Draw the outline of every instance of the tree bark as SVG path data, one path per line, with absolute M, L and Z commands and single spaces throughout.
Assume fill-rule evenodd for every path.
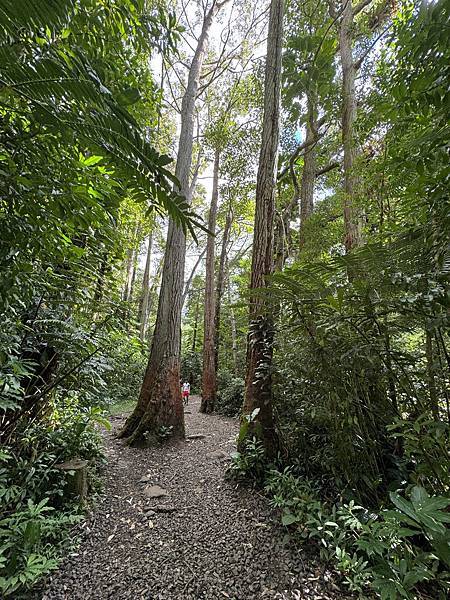
M 128 301 L 131 303 L 133 301 L 134 289 L 136 277 L 138 263 L 139 253 L 139 241 L 137 241 L 138 246 L 135 248 L 134 252 L 133 261 L 133 265 L 131 275 L 131 279 L 129 289 Z
M 139 336 L 142 343 L 145 338 L 147 324 L 150 289 L 149 285 L 150 281 L 150 272 L 152 252 L 153 232 L 150 232 L 148 239 L 147 253 L 142 285 L 142 291 L 139 308 L 139 328 L 140 326 Z
M 169 225 L 155 330 L 152 342 L 149 360 L 138 402 L 133 413 L 128 419 L 120 435 L 128 439 L 129 444 L 140 443 L 145 434 L 151 442 L 158 436 L 161 426 L 170 427 L 172 437 L 184 437 L 184 416 L 180 388 L 181 315 L 186 246 L 186 238 L 183 230 L 170 220 Z M 189 71 L 187 85 L 182 101 L 181 114 L 181 126 L 175 174 L 180 184 L 180 192 L 189 203 L 191 199 L 189 181 L 192 159 L 195 104 L 199 87 L 201 71 L 207 47 L 208 37 L 214 17 L 223 4 L 214 0 L 210 8 L 205 14 L 201 32 Z
M 342 139 L 344 154 L 344 188 L 343 209 L 345 233 L 345 247 L 347 253 L 362 244 L 362 217 L 356 205 L 357 180 L 354 170 L 355 149 L 354 138 L 354 124 L 356 116 L 356 98 L 355 89 L 356 67 L 354 61 L 352 47 L 352 34 L 354 18 L 354 14 L 351 0 L 349 0 L 344 4 L 339 31 L 339 47 L 342 70 Z
M 273 271 L 273 237 L 279 132 L 281 71 L 284 0 L 271 0 L 265 74 L 263 127 L 257 179 L 255 217 L 250 291 L 267 287 L 267 278 Z M 273 326 L 267 301 L 262 295 L 251 294 L 249 310 L 250 320 L 247 348 L 247 370 L 245 396 L 238 445 L 241 452 L 245 452 L 247 440 L 255 435 L 263 445 L 267 458 L 275 457 L 278 449 L 278 440 L 274 425 L 272 405 L 272 386 Z
M 216 400 L 217 386 L 216 378 L 215 319 L 215 268 L 215 234 L 219 189 L 218 191 L 219 176 L 220 150 L 216 148 L 214 157 L 213 180 L 213 186 L 208 221 L 208 228 L 211 233 L 207 239 L 206 262 L 204 319 L 203 360 L 202 383 L 202 397 L 201 401 L 200 412 L 205 413 L 209 413 L 213 412 Z

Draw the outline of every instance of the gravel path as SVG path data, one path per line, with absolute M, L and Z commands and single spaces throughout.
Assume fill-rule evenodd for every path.
M 114 432 L 122 423 L 121 417 L 114 419 L 114 430 L 105 436 L 108 465 L 105 477 L 105 494 L 93 516 L 84 525 L 84 537 L 78 552 L 69 556 L 49 581 L 41 600 L 133 599 L 160 600 L 281 599 L 323 599 L 344 597 L 336 589 L 327 572 L 323 573 L 311 557 L 303 555 L 300 550 L 284 543 L 286 533 L 268 507 L 267 500 L 254 490 L 241 488 L 223 478 L 228 456 L 233 449 L 237 428 L 236 420 L 198 413 L 199 397 L 192 397 L 186 415 L 187 441 L 151 449 L 128 448 L 115 438 Z M 158 492 L 159 485 L 168 495 L 150 499 L 149 494 Z

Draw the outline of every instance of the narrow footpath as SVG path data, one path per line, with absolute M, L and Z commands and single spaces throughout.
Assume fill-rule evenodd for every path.
M 76 600 L 101 599 L 192 600 L 309 599 L 316 600 L 343 597 L 331 580 L 331 575 L 310 556 L 286 542 L 286 532 L 262 495 L 255 490 L 242 488 L 223 477 L 233 448 L 238 426 L 235 419 L 199 414 L 199 397 L 192 397 L 186 411 L 186 440 L 175 444 L 165 444 L 158 448 L 140 449 L 127 447 L 114 436 L 123 421 L 123 416 L 113 419 L 113 430 L 105 435 L 107 460 L 104 496 L 91 517 L 83 525 L 82 542 L 76 553 L 71 554 L 49 581 L 41 600 Z

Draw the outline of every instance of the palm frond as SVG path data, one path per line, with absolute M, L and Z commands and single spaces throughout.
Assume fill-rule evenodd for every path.
M 116 99 L 85 55 L 75 47 L 51 42 L 47 30 L 47 39 L 33 37 L 48 29 L 56 31 L 66 26 L 77 4 L 72 0 L 47 0 L 37 3 L 21 0 L 9 0 L 0 7 L 0 30 L 6 34 L 4 40 L 0 42 L 0 98 L 17 101 L 28 108 L 30 120 L 62 133 L 71 130 L 83 143 L 100 150 L 110 158 L 123 177 L 127 179 L 131 188 L 136 190 L 146 197 L 149 205 L 168 213 L 185 231 L 192 228 L 192 214 L 186 201 L 172 190 L 178 187 L 177 178 L 165 167 L 172 161 L 169 157 L 159 154 L 145 138 L 136 120 Z
M 40 31 L 48 29 L 52 31 L 63 28 L 67 25 L 74 10 L 75 2 L 72 0 L 39 0 L 39 2 L 35 2 L 31 0 L 2 0 L 0 7 L 0 31 L 11 40 L 14 40 L 24 33 L 36 33 Z

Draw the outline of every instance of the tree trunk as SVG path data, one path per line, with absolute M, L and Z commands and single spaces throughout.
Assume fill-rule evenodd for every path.
M 153 338 L 153 332 L 149 333 L 149 321 L 153 307 L 155 296 L 157 292 L 159 285 L 163 263 L 163 257 L 159 263 L 155 273 L 152 279 L 152 284 L 150 288 L 147 306 L 146 312 L 147 314 L 147 324 L 148 344 L 151 348 L 151 342 Z
M 138 318 L 140 330 L 139 335 L 141 342 L 143 342 L 145 338 L 147 324 L 150 289 L 149 285 L 150 279 L 150 272 L 152 252 L 153 232 L 150 232 L 148 239 L 147 253 L 142 285 L 142 292 L 140 301 Z
M 434 357 L 432 335 L 430 331 L 426 329 L 425 331 L 426 351 L 426 360 L 428 384 L 431 411 L 434 419 L 439 421 L 439 406 L 437 389 L 435 376 Z
M 127 438 L 129 444 L 138 443 L 147 432 L 150 438 L 156 438 L 161 426 L 171 427 L 171 432 L 174 437 L 184 437 L 184 421 L 183 406 L 180 391 L 181 316 L 186 247 L 186 238 L 183 230 L 170 220 L 169 224 L 156 324 L 148 364 L 138 402 L 134 411 L 127 421 L 120 435 Z M 201 71 L 207 47 L 208 36 L 215 15 L 222 5 L 214 1 L 211 7 L 205 15 L 201 32 L 189 72 L 186 90 L 182 99 L 181 118 L 181 126 L 175 174 L 180 184 L 180 193 L 191 203 L 189 180 L 192 158 L 195 105 L 198 91 Z
M 279 132 L 281 70 L 284 0 L 271 0 L 265 74 L 263 129 L 257 179 L 255 217 L 250 290 L 267 287 L 267 278 L 273 271 L 273 236 Z M 239 449 L 245 453 L 247 438 L 255 436 L 262 442 L 267 458 L 275 457 L 278 447 L 278 441 L 274 425 L 272 406 L 272 384 L 273 326 L 267 301 L 262 295 L 251 295 L 249 308 L 250 320 L 247 349 L 247 370 L 245 396 L 239 438 Z
M 132 261 L 131 277 L 129 279 L 128 290 L 127 305 L 124 312 L 124 319 L 127 325 L 127 330 L 130 331 L 130 318 L 132 314 L 132 305 L 134 293 L 134 289 L 138 264 L 141 228 L 138 226 L 136 229 L 136 233 L 135 242 L 136 246 L 133 250 Z
M 236 320 L 234 310 L 231 303 L 231 299 L 230 278 L 228 277 L 227 281 L 228 303 L 230 307 L 230 320 L 232 344 L 233 366 L 233 374 L 237 377 L 239 372 L 238 369 L 237 343 L 237 333 Z
M 339 32 L 339 46 L 342 70 L 342 138 L 344 154 L 344 190 L 343 209 L 345 233 L 345 242 L 346 253 L 360 245 L 362 240 L 362 219 L 356 204 L 357 179 L 354 172 L 355 147 L 354 142 L 354 123 L 356 116 L 356 102 L 355 87 L 356 69 L 353 57 L 352 45 L 353 13 L 352 2 L 350 0 L 344 4 Z
M 127 253 L 126 266 L 126 278 L 122 299 L 127 302 L 130 298 L 130 293 L 132 285 L 133 270 L 135 251 L 136 251 L 135 244 L 136 239 L 138 235 L 138 223 L 136 223 L 135 228 L 133 234 L 132 243 L 132 247 L 128 249 Z
M 185 284 L 182 299 L 182 304 L 184 307 L 184 304 L 189 293 L 191 285 L 198 267 L 203 259 L 203 258 L 206 253 L 206 247 L 199 256 L 197 260 L 192 269 L 188 279 Z
M 204 317 L 203 360 L 202 383 L 202 397 L 201 401 L 200 412 L 207 413 L 213 412 L 216 400 L 217 386 L 216 378 L 215 319 L 215 272 L 215 239 L 214 235 L 216 227 L 216 222 L 218 199 L 218 195 L 220 151 L 216 148 L 214 157 L 213 180 L 213 185 L 211 201 L 208 220 L 208 228 L 211 233 L 207 240 L 206 263 L 205 292 Z
M 133 261 L 133 265 L 131 275 L 131 279 L 130 283 L 128 301 L 131 303 L 133 300 L 134 291 L 134 287 L 135 283 L 137 270 L 139 255 L 139 247 L 136 247 L 134 253 Z
M 194 326 L 193 331 L 192 346 L 191 348 L 193 353 L 197 352 L 196 351 L 197 339 L 198 329 L 199 307 L 199 292 L 197 292 L 196 304 L 195 307 Z
M 304 228 L 308 218 L 312 215 L 314 208 L 314 192 L 316 173 L 316 151 L 314 143 L 318 134 L 317 130 L 316 107 L 314 101 L 308 93 L 308 117 L 306 127 L 306 137 L 305 142 L 308 144 L 304 155 L 304 162 L 301 181 L 300 198 L 300 247 L 303 247 L 305 240 Z
M 230 199 L 229 205 L 224 228 L 217 276 L 216 291 L 215 322 L 214 320 L 214 335 L 215 339 L 214 343 L 215 349 L 215 363 L 216 375 L 218 368 L 218 358 L 220 339 L 221 303 L 224 283 L 225 265 L 227 254 L 227 246 L 229 239 L 233 215 L 233 213 Z

